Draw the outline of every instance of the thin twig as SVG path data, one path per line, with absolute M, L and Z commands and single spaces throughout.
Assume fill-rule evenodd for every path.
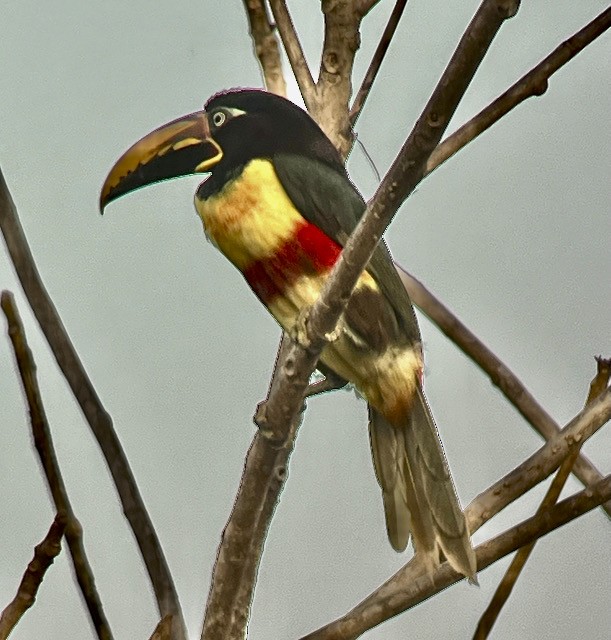
M 65 328 L 42 282 L 19 220 L 17 212 L 4 178 L 0 170 L 0 226 L 12 261 L 28 301 L 62 372 L 68 383 L 100 447 L 117 489 L 125 515 L 133 531 L 152 584 L 161 616 L 170 614 L 175 615 L 174 640 L 183 640 L 187 638 L 186 627 L 172 578 L 159 541 L 112 423 L 112 419 L 103 406 L 69 338 Z
M 366 73 L 350 110 L 349 117 L 351 126 L 354 127 L 372 87 L 391 42 L 408 0 L 397 0 Z
M 524 418 L 544 439 L 549 440 L 560 432 L 560 427 L 530 393 L 516 375 L 439 300 L 419 281 L 399 265 L 395 265 L 413 303 L 459 348 L 489 376 L 491 381 Z M 603 476 L 586 456 L 580 453 L 574 464 L 573 473 L 586 487 L 601 481 Z M 600 507 L 611 517 L 611 502 Z
M 290 64 L 307 108 L 309 110 L 315 106 L 316 100 L 316 92 L 315 85 L 298 37 L 295 30 L 292 20 L 288 11 L 285 0 L 269 0 L 274 19 Z
M 474 634 L 474 640 L 486 640 L 490 633 L 503 607 L 507 601 L 533 550 L 537 541 L 535 540 L 520 548 L 512 560 L 497 588 L 488 606 L 480 618 Z M 563 489 L 570 474 L 575 460 L 579 454 L 581 446 L 577 446 L 563 461 L 560 467 L 537 510 L 538 515 L 549 509 L 556 503 Z M 610 374 L 608 362 L 600 357 L 597 361 L 597 373 L 592 381 L 586 402 L 586 405 L 590 403 L 608 387 Z
M 63 479 L 55 452 L 51 434 L 37 380 L 36 365 L 26 339 L 25 331 L 12 294 L 4 290 L 1 295 L 1 305 L 8 322 L 8 332 L 12 343 L 28 406 L 34 442 L 56 510 L 65 516 L 65 533 L 76 578 L 93 627 L 100 640 L 112 640 L 113 636 L 95 585 L 95 579 L 85 551 L 82 527 L 72 508 Z
M 262 72 L 266 89 L 271 92 L 286 97 L 287 93 L 286 84 L 282 68 L 279 45 L 275 31 L 269 20 L 265 0 L 243 0 L 250 27 L 250 33 L 253 43 L 254 52 L 259 62 Z
M 216 574 L 208 598 L 208 612 L 202 633 L 202 639 L 244 637 L 250 601 L 231 614 L 240 616 L 241 628 L 235 625 L 235 618 L 227 616 L 221 592 L 231 593 L 232 589 L 252 595 L 252 585 L 244 585 L 239 565 L 244 553 L 260 553 L 270 520 L 286 478 L 286 466 L 293 443 L 309 377 L 315 366 L 325 342 L 323 336 L 331 335 L 355 283 L 392 216 L 422 177 L 427 158 L 440 139 L 471 79 L 503 21 L 515 13 L 518 4 L 501 0 L 484 0 L 468 28 L 426 108 L 362 219 L 343 250 L 342 255 L 325 285 L 320 297 L 310 310 L 301 341 L 306 347 L 291 342 L 278 359 L 275 377 L 266 402 L 262 405 L 259 417 L 260 430 L 251 448 L 232 515 L 227 525 L 216 565 L 232 564 L 236 575 L 234 582 L 219 580 Z M 247 529 L 264 538 L 250 541 L 247 547 L 240 546 L 242 529 Z M 251 558 L 248 567 L 254 580 L 260 557 Z M 258 457 L 265 469 L 251 463 Z M 253 513 L 258 524 L 252 526 Z
M 48 569 L 61 550 L 61 541 L 66 525 L 64 514 L 58 513 L 55 518 L 46 536 L 40 544 L 35 547 L 34 557 L 27 567 L 15 597 L 6 607 L 0 616 L 0 640 L 6 640 L 26 611 L 34 604 L 38 590 Z
M 545 444 L 527 460 L 483 492 L 464 510 L 472 534 L 494 515 L 552 473 L 570 453 L 611 419 L 611 390 L 608 390 L 567 424 L 560 434 Z M 447 562 L 440 566 L 431 578 L 416 556 L 411 561 L 348 613 L 301 640 L 350 640 L 388 619 L 414 606 L 450 585 L 465 578 L 450 569 Z M 550 531 L 550 523 L 556 520 L 557 526 L 611 499 L 611 480 L 608 476 L 544 514 L 540 514 L 500 536 L 477 547 L 478 572 L 498 559 Z M 527 525 L 528 535 L 523 531 Z
M 427 163 L 426 174 L 428 175 L 470 142 L 493 125 L 515 107 L 530 97 L 544 95 L 548 86 L 548 79 L 594 40 L 611 27 L 611 8 L 608 8 L 578 32 L 558 46 L 551 54 L 514 84 L 498 98 L 441 143 L 431 155 Z

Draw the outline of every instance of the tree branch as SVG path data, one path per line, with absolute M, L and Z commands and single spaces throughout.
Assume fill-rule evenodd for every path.
M 286 97 L 286 84 L 282 68 L 279 46 L 275 31 L 270 22 L 264 0 L 243 0 L 250 27 L 250 33 L 253 43 L 253 48 L 260 65 L 266 89 L 275 94 Z
M 428 175 L 470 142 L 493 125 L 515 107 L 530 97 L 543 95 L 548 87 L 548 79 L 594 40 L 605 32 L 611 25 L 611 8 L 608 8 L 577 33 L 557 47 L 551 54 L 514 84 L 498 98 L 441 143 L 431 155 L 427 163 L 426 174 Z
M 307 108 L 309 110 L 315 106 L 316 100 L 316 94 L 315 85 L 306 60 L 291 18 L 287 8 L 285 0 L 269 0 L 274 19 L 290 64 Z
M 484 640 L 488 637 L 503 607 L 509 598 L 518 579 L 536 544 L 536 539 L 522 547 L 517 551 L 496 590 L 488 606 L 480 618 L 474 636 L 474 640 Z M 574 463 L 581 449 L 581 445 L 577 445 L 563 461 L 537 510 L 538 515 L 550 509 L 557 501 L 565 485 Z M 586 402 L 586 405 L 590 403 L 607 388 L 611 371 L 606 360 L 599 358 L 597 362 L 597 373 L 592 382 Z
M 72 508 L 55 453 L 51 434 L 37 380 L 36 367 L 14 299 L 10 292 L 3 291 L 1 297 L 1 305 L 8 322 L 8 332 L 11 339 L 29 410 L 34 442 L 56 510 L 63 515 L 63 524 L 75 575 L 93 626 L 99 640 L 112 640 L 113 636 L 95 585 L 95 579 L 85 551 L 82 527 Z
M 15 269 L 29 303 L 62 372 L 69 385 L 100 447 L 117 489 L 125 515 L 132 529 L 153 586 L 161 616 L 173 614 L 175 618 L 175 640 L 186 640 L 186 627 L 170 572 L 159 541 L 112 423 L 112 419 L 104 408 L 69 338 L 61 320 L 42 282 L 19 221 L 16 209 L 1 171 L 0 172 L 0 227 Z
M 349 113 L 350 127 L 354 127 L 373 85 L 389 47 L 408 0 L 397 0 L 388 21 L 376 50 L 374 54 Z
M 466 508 L 465 513 L 472 534 L 487 521 L 513 501 L 551 474 L 565 458 L 611 418 L 611 388 L 583 410 L 553 439 L 545 444 L 527 460 L 482 493 Z M 431 578 L 415 555 L 405 566 L 352 610 L 340 618 L 303 638 L 302 640 L 351 640 L 384 621 L 412 607 L 464 578 L 452 570 L 446 562 L 437 569 Z M 479 572 L 502 557 L 611 498 L 611 479 L 608 475 L 599 482 L 557 505 L 551 510 L 534 517 L 476 548 Z
M 413 303 L 421 309 L 425 314 L 455 345 L 487 374 L 492 382 L 535 430 L 546 440 L 550 440 L 560 432 L 560 427 L 537 401 L 513 372 L 419 281 L 399 265 L 395 265 Z M 592 485 L 600 481 L 603 476 L 583 453 L 576 459 L 573 469 L 574 475 L 586 486 Z M 601 507 L 611 517 L 611 502 Z
M 16 595 L 12 602 L 8 604 L 0 616 L 0 640 L 6 640 L 25 612 L 34 604 L 38 590 L 47 571 L 61 550 L 61 540 L 65 527 L 65 520 L 63 514 L 58 513 L 55 518 L 44 540 L 36 546 L 34 556 L 27 568 L 20 584 Z

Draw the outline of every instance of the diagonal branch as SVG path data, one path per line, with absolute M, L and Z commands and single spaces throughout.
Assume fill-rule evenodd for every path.
M 283 73 L 279 46 L 275 31 L 268 16 L 265 0 L 243 0 L 249 23 L 251 37 L 255 54 L 259 62 L 262 72 L 266 89 L 273 93 L 286 97 L 287 93 L 285 78 Z
M 63 515 L 58 513 L 55 518 L 44 540 L 35 547 L 34 557 L 28 566 L 20 584 L 15 597 L 0 614 L 0 640 L 6 640 L 26 611 L 34 604 L 38 590 L 47 571 L 61 550 L 61 541 L 66 524 Z
M 285 0 L 269 0 L 270 5 L 274 19 L 290 64 L 293 71 L 305 103 L 308 110 L 315 107 L 316 100 L 316 92 L 315 85 L 299 40 L 289 13 L 286 4 Z
M 0 227 L 15 269 L 29 303 L 60 368 L 70 387 L 101 449 L 117 489 L 125 515 L 132 529 L 151 580 L 161 615 L 174 614 L 175 640 L 181 640 L 187 637 L 186 628 L 171 575 L 159 541 L 116 433 L 111 418 L 103 406 L 68 336 L 65 328 L 41 280 L 18 217 L 16 209 L 3 176 L 0 170 Z
M 232 515 L 227 525 L 216 566 L 228 559 L 237 565 L 245 552 L 261 551 L 264 539 L 250 541 L 247 550 L 240 546 L 241 537 L 231 535 L 249 524 L 241 520 L 255 512 L 260 519 L 252 531 L 258 536 L 264 536 L 286 478 L 286 465 L 292 448 L 309 376 L 315 367 L 327 336 L 331 335 L 359 275 L 367 263 L 382 233 L 399 206 L 421 179 L 427 158 L 438 143 L 470 81 L 502 23 L 517 11 L 517 3 L 500 0 L 484 0 L 469 26 L 427 106 L 342 253 L 318 300 L 311 309 L 302 332 L 302 346 L 291 341 L 278 358 L 275 375 L 267 400 L 260 409 L 258 422 L 260 429 L 251 448 Z M 208 599 L 208 609 L 201 639 L 226 638 L 243 638 L 246 630 L 247 609 L 239 610 L 240 625 L 223 613 L 221 592 L 242 591 L 241 574 L 233 584 L 218 579 L 217 569 Z M 264 471 L 250 464 L 250 456 L 259 456 L 265 467 Z M 249 561 L 249 567 L 258 566 L 258 557 Z
M 99 640 L 112 640 L 113 636 L 95 585 L 94 575 L 88 560 L 83 542 L 83 529 L 72 508 L 56 456 L 50 430 L 37 380 L 35 363 L 26 339 L 24 328 L 18 313 L 13 296 L 7 291 L 2 291 L 1 305 L 8 322 L 8 330 L 12 343 L 29 410 L 34 442 L 48 485 L 57 512 L 64 514 L 64 523 L 65 533 L 76 578 L 93 626 Z
M 389 47 L 408 0 L 397 0 L 388 21 L 381 38 L 360 87 L 349 113 L 350 126 L 354 127 L 373 85 Z
M 479 495 L 465 510 L 470 530 L 472 534 L 491 518 L 513 501 L 551 474 L 571 452 L 578 448 L 611 418 L 611 388 L 585 408 L 554 438 L 545 444 L 528 459 Z M 350 640 L 388 619 L 412 607 L 464 578 L 450 569 L 447 561 L 433 574 L 433 582 L 416 556 L 399 571 L 352 610 L 336 620 L 301 640 Z M 567 501 L 555 506 L 553 510 L 530 519 L 527 523 L 532 523 L 528 537 L 522 530 L 524 523 L 504 534 L 477 547 L 478 572 L 498 559 L 550 531 L 550 519 L 555 512 L 563 523 L 586 512 L 578 509 L 589 510 L 611 499 L 611 478 L 607 476 Z
M 517 551 L 496 590 L 488 606 L 480 618 L 474 636 L 474 640 L 485 640 L 489 635 L 503 607 L 506 603 L 536 544 L 536 539 Z M 537 510 L 537 515 L 553 507 L 560 495 L 570 474 L 576 458 L 579 454 L 581 446 L 576 446 L 572 452 L 564 459 L 560 467 Z M 590 403 L 607 388 L 609 383 L 610 371 L 606 360 L 599 358 L 597 362 L 597 373 L 592 382 L 586 403 L 586 405 Z
M 401 267 L 396 264 L 400 276 L 412 300 L 443 333 L 490 377 L 491 382 L 498 388 L 531 426 L 546 440 L 550 440 L 560 432 L 560 427 L 537 401 L 513 372 L 419 281 Z M 574 475 L 586 486 L 599 482 L 603 477 L 593 464 L 585 455 L 580 453 L 575 462 L 573 469 Z M 602 509 L 611 517 L 611 502 L 602 505 Z
M 608 8 L 578 32 L 558 46 L 551 54 L 514 84 L 498 98 L 441 143 L 431 155 L 427 163 L 426 174 L 430 173 L 474 139 L 493 125 L 515 107 L 530 97 L 543 95 L 548 87 L 548 79 L 582 50 L 611 27 L 611 8 Z

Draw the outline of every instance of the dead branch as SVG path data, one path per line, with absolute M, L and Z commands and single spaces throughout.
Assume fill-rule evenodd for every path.
M 286 97 L 286 84 L 282 67 L 279 45 L 274 28 L 270 22 L 266 5 L 264 0 L 243 0 L 249 23 L 254 52 L 259 62 L 263 76 L 265 86 L 269 92 Z
M 38 590 L 48 569 L 61 550 L 61 539 L 64 533 L 65 523 L 64 515 L 58 513 L 55 518 L 44 540 L 35 547 L 34 557 L 27 567 L 15 597 L 7 606 L 0 616 L 0 640 L 6 640 L 26 611 L 34 604 Z
M 570 421 L 558 436 L 546 443 L 528 459 L 477 497 L 465 510 L 471 534 L 502 509 L 552 473 L 566 457 L 611 418 L 611 389 L 609 389 Z M 352 610 L 336 620 L 307 636 L 301 640 L 351 640 L 384 621 L 416 605 L 465 577 L 454 573 L 446 562 L 433 574 L 432 581 L 416 556 L 399 571 Z M 497 560 L 595 507 L 611 498 L 611 477 L 607 476 L 599 482 L 555 506 L 552 510 L 539 514 L 476 548 L 479 572 Z
M 499 120 L 515 107 L 530 97 L 543 95 L 547 91 L 549 78 L 593 41 L 611 27 L 611 8 L 608 8 L 570 38 L 562 43 L 540 63 L 525 75 L 494 101 L 441 143 L 431 155 L 427 163 L 426 174 L 430 173 Z
M 491 381 L 534 429 L 546 440 L 550 440 L 560 432 L 561 428 L 537 401 L 513 372 L 484 344 L 441 302 L 419 281 L 399 265 L 396 265 L 400 276 L 412 300 L 445 335 L 488 375 Z M 593 464 L 585 455 L 580 453 L 574 464 L 573 473 L 587 487 L 600 481 L 603 477 Z M 600 506 L 611 517 L 611 502 Z
M 112 420 L 102 404 L 69 338 L 65 328 L 42 282 L 19 220 L 17 212 L 4 178 L 0 170 L 0 227 L 17 274 L 29 303 L 59 366 L 73 393 L 101 449 L 118 492 L 125 515 L 132 529 L 153 586 L 161 616 L 171 614 L 175 616 L 175 640 L 187 639 L 186 628 L 173 581 L 158 538 L 146 509 L 130 467 L 113 426 Z
M 302 48 L 286 5 L 285 0 L 269 0 L 270 7 L 287 56 L 305 103 L 308 110 L 313 107 L 316 101 L 315 85 Z
M 373 85 L 389 47 L 408 0 L 397 0 L 366 73 L 352 105 L 349 115 L 350 127 L 354 127 Z
M 514 587 L 536 544 L 536 540 L 533 541 L 519 549 L 510 564 L 498 586 L 488 606 L 480 618 L 474 634 L 474 640 L 485 640 L 489 635 L 502 609 L 512 592 Z M 541 514 L 552 507 L 557 501 L 565 485 L 574 463 L 581 449 L 581 445 L 577 445 L 563 461 L 560 467 L 537 510 L 537 514 Z M 611 371 L 608 365 L 609 361 L 597 358 L 597 372 L 591 384 L 585 406 L 590 403 L 608 387 Z
M 9 332 L 28 405 L 34 442 L 56 510 L 63 515 L 63 525 L 76 578 L 93 627 L 100 640 L 112 640 L 113 636 L 95 585 L 95 579 L 85 551 L 82 527 L 73 510 L 68 496 L 54 448 L 51 434 L 37 380 L 36 367 L 31 351 L 27 343 L 25 331 L 12 294 L 3 290 L 1 298 L 1 305 L 7 319 Z

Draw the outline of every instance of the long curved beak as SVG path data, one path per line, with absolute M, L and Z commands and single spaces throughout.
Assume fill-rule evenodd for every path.
M 103 185 L 100 197 L 100 210 L 102 214 L 107 204 L 123 195 L 147 185 L 176 177 L 209 172 L 222 158 L 223 152 L 220 146 L 211 136 L 206 112 L 198 111 L 177 119 L 156 129 L 139 140 L 124 153 L 111 169 Z

